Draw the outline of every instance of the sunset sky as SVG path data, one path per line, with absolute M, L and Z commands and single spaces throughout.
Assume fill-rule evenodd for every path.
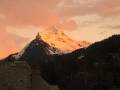
M 114 34 L 120 34 L 120 0 L 0 0 L 0 57 L 2 57 L 14 52 L 18 51 L 22 48 L 30 41 L 33 39 L 37 32 L 40 32 L 54 26 L 58 29 L 63 31 L 72 38 L 79 41 L 80 40 L 84 40 L 92 42 L 98 41 Z

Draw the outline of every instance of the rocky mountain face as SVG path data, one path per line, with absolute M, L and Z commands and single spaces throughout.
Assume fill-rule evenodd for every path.
M 28 44 L 21 52 L 13 54 L 9 56 L 0 62 L 0 71 L 1 69 L 0 77 L 0 81 L 4 81 L 0 83 L 0 90 L 59 90 L 57 89 L 64 90 L 109 90 L 114 89 L 112 90 L 120 89 L 120 35 L 115 35 L 109 38 L 99 42 L 97 42 L 85 48 L 77 48 L 77 49 L 67 53 L 62 53 L 61 55 L 61 49 L 54 45 L 44 41 L 43 36 L 42 36 L 38 34 L 35 39 Z M 54 86 L 58 86 L 58 88 L 56 87 Z M 5 85 L 6 87 L 3 86 Z
M 39 59 L 43 59 L 42 58 L 47 56 L 45 55 L 49 55 L 61 53 L 61 51 L 57 48 L 51 46 L 40 38 L 39 34 L 38 34 L 35 39 L 30 42 L 22 51 L 16 54 L 12 55 L 13 58 L 19 60 L 26 60 L 28 62 L 33 63 L 31 64 L 38 63 L 39 63 Z

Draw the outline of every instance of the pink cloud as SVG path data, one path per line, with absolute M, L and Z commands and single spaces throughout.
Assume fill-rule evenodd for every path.
M 1 12 L 6 14 L 7 15 L 7 19 L 9 20 L 7 20 L 9 24 L 25 25 L 33 24 L 31 25 L 39 25 L 50 26 L 52 24 L 58 23 L 57 22 L 59 18 L 54 10 L 56 3 L 58 3 L 59 0 L 33 0 L 35 1 L 31 0 L 16 0 L 18 1 L 14 0 L 11 1 L 7 0 L 2 1 L 4 0 L 0 1 L 0 8 L 1 8 L 0 10 Z
M 71 29 L 76 26 L 75 23 L 74 21 L 74 23 L 70 21 L 68 23 L 68 19 L 67 21 L 64 20 L 67 20 L 66 19 L 60 16 L 57 9 L 57 5 L 59 4 L 60 0 L 33 0 L 35 1 L 31 0 L 16 0 L 18 1 L 14 0 L 11 1 L 7 0 L 4 0 L 0 1 L 0 12 L 5 14 L 6 16 L 8 26 L 9 25 L 16 25 L 20 26 L 25 25 L 23 26 L 28 25 L 33 25 L 38 26 L 49 27 L 61 24 L 61 21 L 65 21 L 66 22 L 65 23 L 68 26 L 63 25 L 62 24 L 62 28 L 66 28 L 66 27 L 70 26 L 72 27 L 67 29 Z M 72 26 L 70 25 L 74 25 Z
M 70 17 L 82 15 L 87 14 L 91 14 L 95 13 L 93 14 L 98 14 L 102 16 L 112 16 L 119 15 L 120 13 L 120 9 L 116 9 L 118 10 L 115 9 L 120 7 L 120 0 L 81 0 L 77 1 L 79 0 L 62 0 L 62 2 L 64 1 L 64 3 L 62 3 L 63 4 L 59 7 L 58 8 L 59 11 L 58 11 L 61 16 L 66 17 Z M 70 3 L 71 2 L 73 3 Z

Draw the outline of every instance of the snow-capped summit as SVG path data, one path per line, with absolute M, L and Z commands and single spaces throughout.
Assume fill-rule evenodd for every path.
M 72 51 L 76 49 L 85 47 L 89 45 L 90 44 L 86 42 L 86 43 L 81 42 L 83 41 L 79 42 L 78 42 L 74 40 L 69 37 L 63 32 L 62 31 L 57 29 L 58 28 L 53 27 L 43 32 L 38 33 L 40 34 L 40 38 L 46 42 L 51 46 L 59 49 L 63 52 L 67 52 Z

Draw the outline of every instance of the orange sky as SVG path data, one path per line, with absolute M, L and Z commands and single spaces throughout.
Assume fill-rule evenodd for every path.
M 34 38 L 35 34 L 39 31 L 43 31 L 47 28 L 54 26 L 58 28 L 60 30 L 62 30 L 71 37 L 77 40 L 86 40 L 92 42 L 94 42 L 102 39 L 112 35 L 113 34 L 120 34 L 120 0 L 0 0 L 0 57 L 7 55 L 12 52 L 18 51 L 26 45 L 30 40 Z

